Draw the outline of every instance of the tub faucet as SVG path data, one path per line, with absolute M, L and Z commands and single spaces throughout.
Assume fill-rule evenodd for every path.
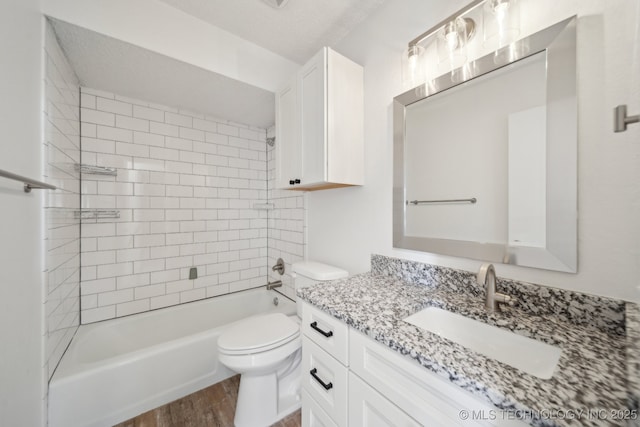
M 499 312 L 500 308 L 499 303 L 506 303 L 513 304 L 513 298 L 509 296 L 496 291 L 496 278 L 494 264 L 486 263 L 481 266 L 477 276 L 477 281 L 478 283 L 486 286 L 486 291 L 485 308 L 490 312 Z
M 282 258 L 278 258 L 277 263 L 272 267 L 272 271 L 277 272 L 281 275 L 283 275 L 285 271 L 285 266 L 284 262 Z
M 281 280 L 277 280 L 277 281 L 267 283 L 266 288 L 268 290 L 272 290 L 276 288 L 280 287 L 283 285 Z

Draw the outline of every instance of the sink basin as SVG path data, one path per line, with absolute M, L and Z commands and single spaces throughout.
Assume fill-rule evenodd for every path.
M 559 360 L 562 350 L 558 347 L 525 337 L 503 329 L 493 326 L 435 307 L 429 307 L 402 320 L 455 342 L 471 350 L 506 364 L 542 379 L 547 379 L 551 378 Z

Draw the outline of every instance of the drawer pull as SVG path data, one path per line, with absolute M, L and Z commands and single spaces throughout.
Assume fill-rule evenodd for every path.
M 329 390 L 334 387 L 333 386 L 333 385 L 330 381 L 328 384 L 326 383 L 317 376 L 317 370 L 318 369 L 314 368 L 310 371 L 310 374 L 320 385 L 324 387 L 325 390 Z
M 318 332 L 327 338 L 333 336 L 333 332 L 331 331 L 327 331 L 329 332 L 324 331 L 317 326 L 317 321 L 316 323 L 315 321 L 310 324 L 310 327 Z

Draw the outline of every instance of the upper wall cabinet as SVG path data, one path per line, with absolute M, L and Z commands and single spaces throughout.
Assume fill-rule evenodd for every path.
M 364 184 L 363 114 L 363 67 L 326 47 L 305 64 L 285 88 L 276 94 L 276 145 L 275 150 L 276 172 L 276 188 L 309 191 Z

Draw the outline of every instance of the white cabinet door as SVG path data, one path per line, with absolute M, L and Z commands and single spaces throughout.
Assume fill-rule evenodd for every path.
M 302 406 L 301 421 L 302 427 L 338 427 L 337 425 L 315 401 L 304 388 L 302 391 Z
M 325 47 L 301 68 L 293 81 L 276 95 L 276 165 L 275 188 L 310 191 L 364 184 L 363 103 L 363 67 Z
M 326 163 L 327 159 L 326 152 L 326 103 L 327 47 L 323 49 L 304 65 L 299 74 L 299 82 L 298 86 L 300 93 L 298 94 L 300 101 L 300 134 L 302 145 L 302 169 L 301 184 L 306 186 L 326 182 Z
M 377 392 L 354 374 L 349 372 L 349 427 L 419 427 L 421 425 Z
M 301 363 L 302 375 L 301 386 L 330 417 L 339 427 L 346 427 L 348 414 L 348 369 L 305 336 L 302 341 L 302 359 Z
M 276 135 L 275 158 L 275 187 L 279 188 L 294 187 L 290 182 L 302 176 L 301 150 L 298 124 L 298 105 L 297 82 L 294 78 L 280 91 L 276 95 Z

